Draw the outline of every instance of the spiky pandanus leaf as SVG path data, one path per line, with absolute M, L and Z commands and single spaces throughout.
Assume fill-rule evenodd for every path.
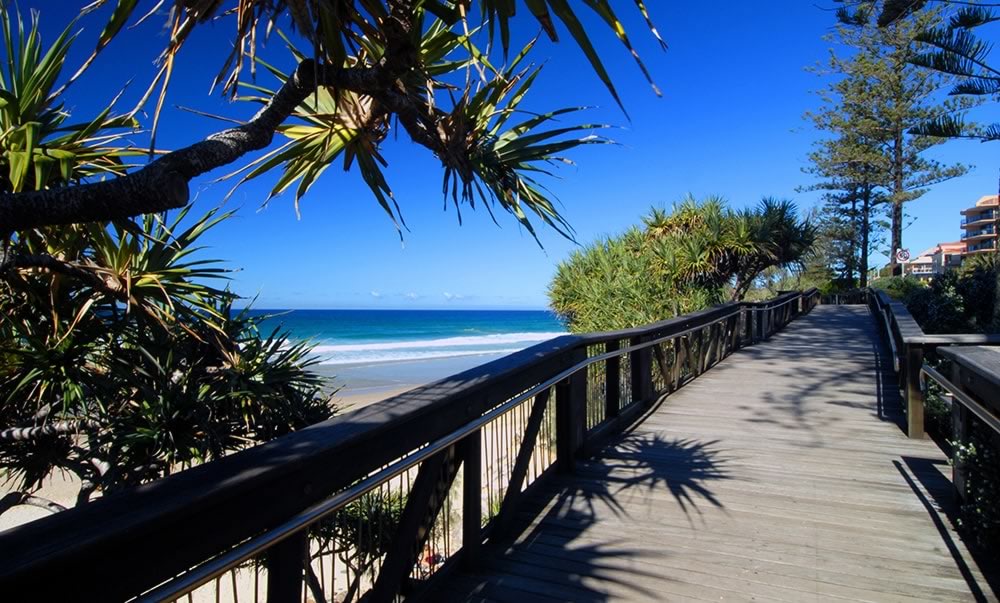
M 549 295 L 553 309 L 567 319 L 574 331 L 601 330 L 636 326 L 644 321 L 660 320 L 722 301 L 728 291 L 730 299 L 739 299 L 762 272 L 770 267 L 791 265 L 799 261 L 812 245 L 816 233 L 810 223 L 798 218 L 796 207 L 790 202 L 764 198 L 756 207 L 738 211 L 730 210 L 720 198 L 712 197 L 700 201 L 689 197 L 673 206 L 672 211 L 654 209 L 643 218 L 645 229 L 631 228 L 620 236 L 602 240 L 574 253 L 557 267 L 557 273 L 550 286 Z
M 502 71 L 480 61 L 490 71 L 485 80 L 470 82 L 449 113 L 439 110 L 439 157 L 444 167 L 443 194 L 459 211 L 462 204 L 485 206 L 490 213 L 495 206 L 512 215 L 535 237 L 531 214 L 569 238 L 571 231 L 539 177 L 550 174 L 549 166 L 570 162 L 562 154 L 578 146 L 610 142 L 592 132 L 607 126 L 590 124 L 549 127 L 560 118 L 585 108 L 579 107 L 565 108 L 511 122 L 541 69 L 520 66 L 535 42 L 531 40 Z M 379 149 L 389 130 L 388 114 L 374 98 L 340 90 L 336 99 L 330 88 L 323 87 L 306 99 L 293 114 L 296 122 L 283 125 L 278 129 L 289 141 L 223 178 L 231 178 L 243 174 L 236 186 L 279 169 L 281 173 L 268 198 L 278 195 L 297 183 L 295 206 L 328 167 L 342 157 L 345 172 L 355 165 L 375 198 L 398 227 L 405 223 L 382 169 L 388 165 Z M 470 46 L 466 35 L 445 35 L 439 24 L 432 25 L 421 42 L 422 55 L 443 74 L 464 66 L 449 60 L 450 53 Z M 263 104 L 274 92 L 254 84 L 243 85 L 261 95 L 239 97 Z M 257 62 L 283 83 L 289 75 L 262 61 Z M 289 41 L 288 47 L 297 59 L 302 55 Z M 447 84 L 431 82 L 431 87 L 447 88 Z M 366 52 L 378 54 L 378 47 L 371 47 Z M 587 132 L 585 136 L 572 137 L 579 132 Z
M 174 0 L 168 15 L 169 40 L 159 59 L 160 69 L 145 96 L 159 88 L 154 119 L 154 132 L 172 75 L 175 58 L 198 25 L 227 17 L 235 20 L 233 49 L 224 62 L 215 80 L 225 90 L 235 94 L 242 77 L 245 55 L 250 58 L 251 70 L 255 67 L 258 39 L 266 38 L 259 32 L 271 32 L 287 16 L 296 31 L 313 45 L 311 56 L 328 65 L 348 66 L 352 50 L 365 42 L 382 46 L 399 42 L 390 14 L 391 4 L 383 0 L 234 0 L 232 8 L 222 0 Z M 566 28 L 616 102 L 624 108 L 610 76 L 572 2 L 565 0 L 524 0 L 524 5 L 553 41 L 558 40 L 556 20 Z M 425 12 L 435 15 L 447 28 L 467 21 L 469 11 L 477 2 L 455 2 L 443 0 L 425 0 L 421 2 L 398 2 L 397 11 L 405 12 L 404 17 L 415 17 L 418 29 Z M 510 48 L 510 24 L 520 3 L 516 0 L 478 0 L 481 22 L 488 25 L 490 43 L 497 28 L 505 52 Z M 585 4 L 604 22 L 634 59 L 655 92 L 659 94 L 650 74 L 633 45 L 609 0 L 585 0 Z M 89 64 L 136 14 L 139 4 L 136 0 L 118 0 L 92 55 L 84 65 Z M 666 48 L 643 0 L 634 0 L 635 8 L 645 21 L 650 33 L 662 48 Z M 481 59 L 475 46 L 468 45 L 469 56 L 456 60 L 458 64 Z M 106 4 L 109 0 L 98 0 L 88 5 L 88 11 Z M 138 20 L 146 20 L 152 11 Z
M 133 115 L 113 115 L 114 99 L 89 122 L 68 124 L 69 114 L 52 94 L 75 36 L 71 34 L 74 22 L 67 26 L 47 48 L 43 47 L 36 13 L 27 27 L 17 12 L 9 10 L 5 2 L 0 2 L 0 33 L 4 39 L 7 56 L 0 68 L 0 143 L 5 160 L 0 171 L 0 190 L 15 192 L 67 185 L 96 176 L 124 174 L 128 167 L 127 158 L 140 154 L 119 143 L 139 126 Z
M 214 211 L 196 219 L 185 208 L 172 216 L 154 215 L 111 223 L 88 223 L 15 232 L 6 242 L 0 279 L 0 468 L 21 490 L 34 491 L 55 469 L 70 472 L 84 484 L 77 501 L 85 502 L 98 490 L 106 492 L 158 478 L 177 469 L 231 452 L 330 416 L 333 410 L 315 375 L 309 374 L 308 346 L 289 342 L 285 333 L 260 333 L 258 318 L 231 309 L 235 296 L 221 285 L 229 271 L 217 261 L 203 257 L 200 241 L 205 233 L 229 215 Z M 0 13 L 0 30 L 8 59 L 0 65 L 0 149 L 0 190 L 61 188 L 69 184 L 123 173 L 134 150 L 121 143 L 125 131 L 137 125 L 132 115 L 112 116 L 112 103 L 91 120 L 75 124 L 63 106 L 65 85 L 54 91 L 73 38 L 63 32 L 47 50 L 41 43 L 36 20 L 26 29 L 14 10 Z

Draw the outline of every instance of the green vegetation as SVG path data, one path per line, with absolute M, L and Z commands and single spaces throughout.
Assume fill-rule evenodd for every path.
M 383 488 L 366 494 L 334 514 L 332 518 L 317 523 L 310 531 L 310 537 L 316 544 L 316 549 L 311 558 L 316 559 L 326 555 L 335 555 L 349 570 L 350 582 L 341 600 L 354 601 L 359 592 L 363 592 L 363 580 L 369 578 L 379 562 L 389 552 L 401 519 L 406 499 L 406 492 Z M 319 580 L 310 564 L 306 564 L 307 582 L 315 597 L 323 593 Z
M 879 26 L 877 18 L 886 2 L 862 2 L 837 11 L 840 23 L 830 39 L 846 47 L 844 54 L 831 53 L 828 63 L 816 69 L 821 74 L 835 76 L 820 94 L 825 106 L 806 117 L 830 136 L 817 142 L 807 172 L 820 178 L 820 182 L 809 189 L 825 191 L 824 225 L 835 244 L 833 260 L 840 279 L 866 285 L 870 253 L 882 248 L 881 233 L 887 229 L 889 264 L 896 265 L 896 250 L 903 248 L 904 205 L 921 197 L 930 186 L 967 173 L 968 167 L 960 164 L 945 165 L 929 157 L 927 152 L 947 140 L 921 131 L 919 126 L 944 119 L 959 119 L 964 111 L 978 103 L 969 97 L 939 98 L 949 82 L 942 74 L 914 65 L 922 51 L 921 35 L 943 21 L 941 10 L 934 8 L 897 15 L 891 25 Z M 884 208 L 888 224 L 881 223 Z
M 553 309 L 566 319 L 572 331 L 595 331 L 626 328 L 664 319 L 703 308 L 722 301 L 743 299 L 767 269 L 793 266 L 801 262 L 814 240 L 813 226 L 797 217 L 796 207 L 791 202 L 765 199 L 754 209 L 732 210 L 718 197 L 700 201 L 688 197 L 670 212 L 654 209 L 643 220 L 643 228 L 635 227 L 618 236 L 610 237 L 575 252 L 559 266 L 550 287 L 549 296 Z
M 332 416 L 333 408 L 321 391 L 321 379 L 309 372 L 308 347 L 290 344 L 284 334 L 259 332 L 260 318 L 231 310 L 236 296 L 211 284 L 225 281 L 226 271 L 217 260 L 197 259 L 201 236 L 229 215 L 212 212 L 192 220 L 185 208 L 172 217 L 154 213 L 139 219 L 34 228 L 15 232 L 6 243 L 9 258 L 0 275 L 0 465 L 17 490 L 0 501 L 0 512 L 16 504 L 34 504 L 54 510 L 59 507 L 35 496 L 44 479 L 56 471 L 70 472 L 81 484 L 77 503 L 245 448 Z M 102 175 L 118 176 L 129 167 L 126 161 L 137 154 L 124 139 L 137 124 L 133 112 L 115 116 L 113 102 L 93 120 L 74 125 L 63 105 L 63 91 L 54 89 L 73 39 L 69 28 L 47 49 L 40 42 L 37 19 L 27 27 L 4 9 L 0 21 L 9 55 L 0 75 L 3 103 L 0 107 L 0 192 L 58 189 Z
M 611 78 L 576 12 L 583 6 L 594 12 L 636 61 L 646 78 L 650 77 L 609 0 L 593 0 L 577 6 L 564 0 L 534 0 L 524 3 L 487 0 L 459 3 L 442 0 L 240 0 L 237 10 L 222 10 L 222 2 L 178 2 L 166 17 L 170 37 L 147 95 L 160 91 L 153 114 L 153 138 L 176 60 L 193 30 L 210 21 L 216 28 L 236 24 L 232 50 L 215 80 L 227 93 L 250 93 L 264 106 L 252 119 L 195 144 L 164 155 L 121 178 L 0 197 L 0 224 L 14 231 L 48 225 L 122 219 L 179 208 L 188 203 L 190 180 L 269 146 L 276 132 L 287 140 L 277 150 L 244 164 L 251 178 L 267 172 L 281 172 L 275 194 L 296 185 L 296 200 L 335 163 L 350 171 L 354 166 L 380 206 L 402 227 L 402 219 L 389 183 L 382 147 L 394 125 L 406 132 L 412 142 L 429 151 L 442 163 L 442 192 L 447 203 L 505 211 L 531 232 L 530 214 L 567 235 L 569 230 L 540 180 L 565 161 L 564 152 L 604 139 L 579 132 L 603 127 L 595 124 L 551 125 L 556 117 L 564 118 L 580 110 L 580 106 L 528 113 L 519 106 L 542 71 L 530 64 L 534 39 L 511 53 L 511 23 L 519 7 L 555 43 L 559 22 L 618 104 L 622 104 Z M 303 53 L 291 48 L 298 63 L 293 73 L 283 73 L 270 65 L 258 51 L 268 32 L 287 24 L 312 47 Z M 104 53 L 127 22 L 158 16 L 138 9 L 138 2 L 118 2 L 93 54 Z M 245 64 L 264 67 L 282 83 L 276 91 L 262 88 L 241 78 Z M 633 4 L 664 49 L 642 1 Z M 95 2 L 85 12 L 105 3 Z
M 993 45 L 976 35 L 976 29 L 1000 20 L 993 7 L 976 5 L 958 0 L 940 0 L 941 4 L 951 9 L 947 19 L 919 33 L 916 38 L 922 51 L 911 59 L 911 63 L 935 71 L 952 75 L 957 82 L 948 94 L 955 96 L 995 97 L 1000 91 L 1000 72 L 986 61 Z M 944 115 L 915 128 L 920 134 L 952 138 L 975 138 L 984 141 L 1000 140 L 1000 124 L 995 123 L 985 127 L 965 123 L 961 115 Z M 887 27 L 914 11 L 919 11 L 927 6 L 927 1 L 887 3 L 878 19 L 879 27 Z
M 78 503 L 262 442 L 330 416 L 334 410 L 310 368 L 309 347 L 291 344 L 282 332 L 260 333 L 260 317 L 231 310 L 236 297 L 223 287 L 227 270 L 201 252 L 198 239 L 229 214 L 189 215 L 189 184 L 195 178 L 268 147 L 277 132 L 284 143 L 228 175 L 246 181 L 270 172 L 280 176 L 271 196 L 295 188 L 295 204 L 334 163 L 357 170 L 375 198 L 401 229 L 403 220 L 388 182 L 381 146 L 395 125 L 441 161 L 446 202 L 507 212 L 533 234 L 532 216 L 569 237 L 571 232 L 539 181 L 576 146 L 605 142 L 594 124 L 551 124 L 581 110 L 578 106 L 531 114 L 518 107 L 541 72 L 529 62 L 534 40 L 512 54 L 510 30 L 517 3 L 422 0 L 241 0 L 233 11 L 216 2 L 174 2 L 171 11 L 144 13 L 134 1 L 117 1 L 91 55 L 68 78 L 64 72 L 76 20 L 45 48 L 36 19 L 26 25 L 5 0 L 0 0 L 5 57 L 0 65 L 0 421 L 0 465 L 19 490 L 0 501 L 0 512 L 18 504 L 37 504 L 53 510 L 59 507 L 33 495 L 52 471 L 67 471 L 82 482 Z M 155 134 L 176 60 L 193 30 L 207 22 L 236 27 L 233 48 L 215 81 L 227 92 L 263 106 L 250 120 L 172 153 L 156 150 Z M 171 36 L 158 61 L 158 71 L 137 107 L 118 113 L 114 97 L 94 118 L 70 117 L 68 95 L 127 24 L 165 14 Z M 609 74 L 569 2 L 529 1 L 528 14 L 554 42 L 560 22 L 614 98 L 621 103 Z M 281 33 L 298 66 L 285 74 L 259 56 L 257 42 L 278 25 L 289 25 L 311 48 L 302 53 Z M 647 74 L 608 0 L 586 2 Z M 281 87 L 274 91 L 245 81 L 240 75 L 248 63 L 276 77 Z M 152 97 L 151 132 L 142 132 L 137 117 Z M 634 5 L 659 40 L 642 2 Z M 106 4 L 94 1 L 82 9 L 83 15 Z
M 913 277 L 899 277 L 880 279 L 873 282 L 873 286 L 884 290 L 891 296 L 902 301 L 926 333 L 1000 333 L 1000 257 L 991 253 L 967 258 L 960 269 L 945 272 L 926 284 Z

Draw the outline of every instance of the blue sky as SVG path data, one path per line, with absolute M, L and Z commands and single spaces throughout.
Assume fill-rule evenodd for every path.
M 817 134 L 802 118 L 803 111 L 815 108 L 824 79 L 804 69 L 826 58 L 831 44 L 821 39 L 833 26 L 832 2 L 780 2 L 708 4 L 669 2 L 648 3 L 657 26 L 671 48 L 662 53 L 629 2 L 622 2 L 620 15 L 664 95 L 656 98 L 629 55 L 606 29 L 589 17 L 585 21 L 614 79 L 632 120 L 623 115 L 573 44 L 540 42 L 533 57 L 546 65 L 526 104 L 533 111 L 580 105 L 596 106 L 581 119 L 619 126 L 610 134 L 619 145 L 585 147 L 570 155 L 577 165 L 560 169 L 561 179 L 549 183 L 581 244 L 626 229 L 654 205 L 669 205 L 687 194 L 724 196 L 735 206 L 753 204 L 762 196 L 793 198 L 804 210 L 818 203 L 817 194 L 795 192 L 811 179 L 801 171 Z M 440 164 L 425 150 L 409 143 L 404 132 L 386 145 L 387 175 L 409 228 L 401 243 L 396 230 L 356 174 L 332 166 L 302 201 L 302 218 L 297 220 L 289 194 L 259 209 L 274 179 L 263 178 L 238 190 L 225 206 L 238 214 L 206 236 L 211 256 L 225 258 L 234 269 L 233 288 L 265 308 L 545 308 L 547 287 L 557 264 L 571 253 L 576 244 L 541 228 L 542 249 L 511 217 L 500 215 L 498 228 L 485 211 L 464 210 L 460 227 L 453 207 L 443 210 Z M 254 107 L 208 94 L 209 86 L 227 53 L 232 21 L 200 26 L 181 54 L 161 123 L 157 146 L 175 149 L 223 127 L 223 123 L 180 110 L 181 106 L 237 118 L 249 117 Z M 959 238 L 959 211 L 983 195 L 997 193 L 999 145 L 961 141 L 934 149 L 934 158 L 977 165 L 969 175 L 937 186 L 907 208 L 914 220 L 904 233 L 904 245 L 915 253 L 938 242 Z M 132 79 L 120 106 L 128 109 L 154 74 L 152 62 L 165 42 L 162 19 L 156 17 L 123 33 L 69 92 L 67 107 L 80 117 L 91 115 Z M 68 67 L 74 68 L 89 53 L 106 17 L 106 11 L 81 19 L 82 32 Z M 192 187 L 198 211 L 218 206 L 232 185 L 205 178 Z M 21 4 L 40 9 L 48 40 L 65 24 L 65 0 Z M 288 55 L 275 39 L 263 53 L 272 61 L 289 67 Z M 515 34 L 522 42 L 535 33 L 533 21 L 525 14 Z M 980 109 L 977 118 L 996 121 L 996 103 Z M 273 85 L 267 74 L 259 74 L 258 84 Z

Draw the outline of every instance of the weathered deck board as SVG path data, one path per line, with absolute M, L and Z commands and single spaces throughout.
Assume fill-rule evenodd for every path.
M 613 441 L 596 458 L 580 464 L 575 474 L 558 478 L 527 498 L 514 531 L 485 546 L 479 570 L 450 576 L 431 597 L 438 600 L 553 601 L 699 600 L 808 601 L 960 601 L 997 598 L 940 509 L 952 503 L 948 462 L 933 442 L 908 440 L 900 428 L 898 392 L 867 309 L 862 306 L 820 306 L 769 341 L 741 351 L 665 400 L 631 431 Z

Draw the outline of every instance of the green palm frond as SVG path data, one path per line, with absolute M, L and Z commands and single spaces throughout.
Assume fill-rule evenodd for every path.
M 593 69 L 620 107 L 624 110 L 624 106 L 608 72 L 571 2 L 567 0 L 525 0 L 528 9 L 552 41 L 559 41 L 555 22 L 560 22 L 569 32 L 574 41 L 584 54 Z M 517 1 L 513 0 L 480 0 L 482 20 L 490 24 L 491 41 L 496 27 L 499 31 L 501 43 L 505 53 L 510 49 L 510 22 L 515 17 Z M 600 17 L 615 34 L 619 41 L 631 54 L 642 72 L 656 93 L 660 93 L 647 69 L 629 39 L 609 0 L 584 0 L 584 4 Z M 635 0 L 635 6 L 644 18 L 651 33 L 664 49 L 666 46 L 652 22 L 645 4 L 640 0 Z
M 0 189 L 15 192 L 63 186 L 93 177 L 124 174 L 128 167 L 127 158 L 141 154 L 128 147 L 117 144 L 139 125 L 132 115 L 111 115 L 117 97 L 91 121 L 74 124 L 67 123 L 69 114 L 53 94 L 53 89 L 61 73 L 75 36 L 71 35 L 72 23 L 44 50 L 36 12 L 27 28 L 19 15 L 0 1 L 0 33 L 3 37 L 7 56 L 0 66 L 0 145 L 3 155 L 0 165 Z
M 444 166 L 442 193 L 459 211 L 462 204 L 485 206 L 490 213 L 495 206 L 512 215 L 535 237 L 531 215 L 569 238 L 572 232 L 540 178 L 552 175 L 552 167 L 570 162 L 565 153 L 581 145 L 609 143 L 608 139 L 593 132 L 607 127 L 600 124 L 554 125 L 562 118 L 586 108 L 577 106 L 539 114 L 525 114 L 519 107 L 541 70 L 521 65 L 535 41 L 530 41 L 502 71 L 482 61 L 490 73 L 465 90 L 448 114 L 443 114 L 438 134 L 443 151 L 438 154 Z M 373 98 L 342 90 L 335 99 L 332 89 L 323 88 L 307 98 L 293 114 L 296 122 L 282 125 L 277 131 L 289 140 L 224 178 L 241 176 L 233 190 L 248 181 L 279 169 L 281 173 L 268 199 L 295 187 L 295 206 L 331 164 L 342 158 L 345 171 L 356 165 L 374 197 L 398 227 L 405 224 L 383 171 L 387 164 L 379 149 L 389 130 L 388 115 Z M 433 43 L 426 43 L 427 55 L 445 68 L 450 51 L 469 45 L 468 36 L 445 36 L 437 23 L 429 29 Z M 242 100 L 264 103 L 273 91 L 254 84 L 243 85 L 260 96 L 240 96 Z M 258 59 L 258 63 L 283 83 L 289 75 Z M 290 50 L 300 59 L 301 53 L 289 43 Z
M 534 236 L 535 231 L 524 209 L 531 211 L 545 223 L 567 237 L 572 237 L 570 228 L 555 207 L 554 201 L 535 176 L 551 174 L 546 167 L 571 162 L 562 154 L 580 145 L 610 143 L 609 139 L 592 133 L 607 126 L 599 124 L 578 124 L 561 127 L 549 127 L 558 117 L 584 110 L 584 107 L 566 108 L 530 117 L 509 126 L 509 121 L 540 71 L 540 67 L 516 72 L 518 60 L 513 65 L 483 86 L 477 94 L 464 96 L 451 113 L 446 145 L 450 155 L 445 162 L 443 192 L 451 198 L 456 208 L 464 201 L 474 208 L 477 199 L 488 208 L 495 203 L 511 214 Z M 583 136 L 573 136 L 581 132 L 590 132 Z M 526 48 L 519 56 L 526 55 Z
M 356 58 L 351 54 L 359 47 L 385 47 L 389 34 L 386 24 L 391 22 L 385 0 L 236 0 L 234 7 L 225 8 L 222 0 L 174 0 L 167 21 L 168 41 L 158 60 L 160 68 L 143 97 L 147 98 L 159 87 L 159 92 L 153 116 L 154 136 L 177 55 L 197 26 L 227 18 L 235 20 L 233 47 L 213 82 L 234 95 L 243 79 L 244 57 L 249 57 L 252 72 L 256 64 L 258 39 L 267 38 L 259 31 L 270 32 L 287 18 L 296 32 L 313 45 L 311 56 L 328 65 L 347 66 Z M 555 22 L 561 22 L 587 58 L 592 68 L 624 111 L 624 106 L 600 57 L 570 0 L 524 0 L 524 4 L 553 42 L 558 39 Z M 479 0 L 481 21 L 488 24 L 490 44 L 498 27 L 504 52 L 510 47 L 510 22 L 515 16 L 519 0 Z M 425 12 L 434 15 L 446 27 L 465 22 L 474 3 L 445 0 L 424 0 L 415 4 L 413 11 L 419 31 Z M 659 94 L 650 74 L 628 36 L 609 0 L 583 0 L 585 4 L 604 22 L 634 59 L 655 92 Z M 85 69 L 132 18 L 139 6 L 138 0 L 118 0 L 92 54 L 83 64 Z M 473 45 L 467 45 L 467 57 L 432 63 L 426 72 L 433 77 L 475 61 L 488 63 Z M 643 0 L 633 0 L 650 33 L 662 48 L 666 48 Z M 109 0 L 98 0 L 89 6 L 89 11 L 106 4 Z

